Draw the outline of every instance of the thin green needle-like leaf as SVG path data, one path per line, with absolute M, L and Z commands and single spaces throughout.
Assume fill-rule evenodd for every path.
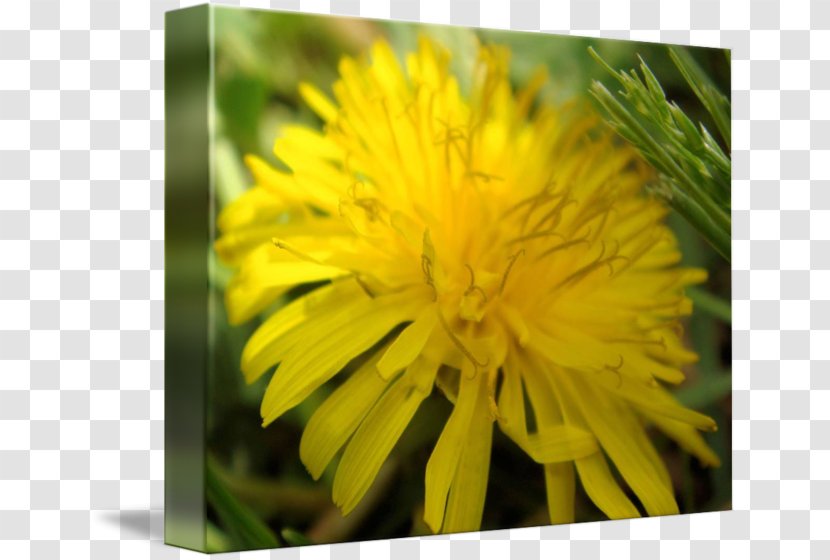
M 213 507 L 227 532 L 238 548 L 258 549 L 279 547 L 280 544 L 276 537 L 264 522 L 249 508 L 232 495 L 223 482 L 213 459 L 208 458 L 206 465 L 206 491 L 208 503 Z
M 699 409 L 704 408 L 718 401 L 731 393 L 732 385 L 732 378 L 731 373 L 720 374 L 708 376 L 706 381 L 702 380 L 692 385 L 676 391 L 675 396 L 684 406 L 695 409 Z
M 660 174 L 659 184 L 652 186 L 652 191 L 662 198 L 697 229 L 700 234 L 727 260 L 731 259 L 730 181 L 731 161 L 704 126 L 695 124 L 678 105 L 668 99 L 657 77 L 641 58 L 641 76 L 635 71 L 616 71 L 590 47 L 589 53 L 623 86 L 618 97 L 597 80 L 592 85 L 589 91 L 607 115 L 608 124 L 637 149 L 645 159 L 655 167 Z M 706 76 L 706 80 L 693 84 L 713 109 L 728 117 L 728 103 Z M 691 62 L 687 67 L 687 79 L 692 81 L 701 70 Z
M 730 104 L 728 99 L 720 92 L 711 79 L 700 67 L 691 55 L 684 49 L 669 48 L 669 55 L 698 98 L 712 117 L 719 132 L 723 138 L 727 147 L 731 146 L 731 135 Z
M 285 528 L 279 533 L 288 545 L 295 546 L 304 546 L 314 544 L 308 537 L 296 530 L 291 528 Z
M 696 307 L 712 316 L 725 322 L 731 325 L 731 306 L 729 302 L 705 290 L 695 287 L 687 288 L 687 294 L 693 302 Z
M 601 82 L 595 81 L 593 85 L 592 92 L 605 109 L 629 128 L 657 160 L 663 171 L 680 182 L 688 191 L 690 195 L 709 215 L 718 226 L 728 229 L 730 225 L 729 217 L 718 207 L 714 203 L 673 159 L 665 151 L 633 115 L 627 111 L 624 107 L 605 87 Z
M 705 211 L 698 205 L 680 188 L 672 184 L 670 179 L 666 179 L 667 186 L 655 186 L 653 190 L 657 192 L 664 191 L 661 195 L 673 208 L 698 230 L 707 242 L 727 261 L 731 261 L 731 239 L 730 232 L 717 227 L 709 218 Z

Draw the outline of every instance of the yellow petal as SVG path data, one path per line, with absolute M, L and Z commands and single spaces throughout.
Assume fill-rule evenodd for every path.
M 216 240 L 214 247 L 217 254 L 224 263 L 233 266 L 238 266 L 249 252 L 262 244 L 270 242 L 271 238 L 283 234 L 283 228 L 279 225 L 254 225 L 229 231 Z
M 253 285 L 265 287 L 288 286 L 331 279 L 347 275 L 349 271 L 336 267 L 304 261 L 275 263 L 259 266 L 248 274 L 249 282 Z
M 313 85 L 304 82 L 299 85 L 299 92 L 305 101 L 312 109 L 316 113 L 326 122 L 330 122 L 336 119 L 338 111 L 336 107 L 329 98 Z
M 533 355 L 520 355 L 518 362 L 522 368 L 524 382 L 527 388 L 528 397 L 538 425 L 561 425 L 564 420 L 561 408 L 551 382 L 551 377 L 555 375 L 550 366 Z
M 557 376 L 555 381 L 561 392 L 562 399 L 566 399 L 580 407 L 584 420 L 597 437 L 600 443 L 619 471 L 640 499 L 649 515 L 670 515 L 679 513 L 666 468 L 631 411 L 626 406 L 622 406 L 602 390 L 595 389 L 589 384 L 575 380 L 574 376 L 566 375 Z
M 393 211 L 390 215 L 390 224 L 404 239 L 409 246 L 416 250 L 420 250 L 422 241 L 423 229 L 415 220 L 403 212 L 397 211 Z
M 499 308 L 504 319 L 510 329 L 517 338 L 520 346 L 525 347 L 529 339 L 530 335 L 526 322 L 519 311 L 514 307 L 508 304 L 502 304 Z
M 246 256 L 239 270 L 230 283 L 226 291 L 226 303 L 229 315 L 233 324 L 245 321 L 275 301 L 273 294 L 280 294 L 298 284 L 336 278 L 348 275 L 349 272 L 340 268 L 300 260 L 289 252 L 283 251 L 269 243 L 261 245 Z
M 400 95 L 406 92 L 407 86 L 407 82 L 404 76 L 400 65 L 396 57 L 389 44 L 384 40 L 378 40 L 373 45 L 371 50 L 372 58 L 371 72 L 374 77 L 383 90 L 388 95 Z
M 459 463 L 463 442 L 467 436 L 475 409 L 481 382 L 473 376 L 472 365 L 466 365 L 461 373 L 459 392 L 454 408 L 440 436 L 427 464 L 425 480 L 425 504 L 424 519 L 434 533 L 438 533 L 443 523 L 448 493 Z
M 377 352 L 345 381 L 338 389 L 333 392 L 313 414 L 304 430 L 300 444 L 300 457 L 314 480 L 319 478 L 331 460 L 357 428 L 369 412 L 388 385 L 388 381 L 378 376 L 376 371 L 377 363 L 386 348 Z
M 639 517 L 639 512 L 622 490 L 610 471 L 602 451 L 574 461 L 584 489 L 593 502 L 611 519 L 617 519 Z M 563 387 L 562 379 L 567 375 L 554 370 L 552 376 L 548 378 L 550 385 L 554 390 L 562 407 L 562 413 L 566 422 L 582 427 L 587 428 L 588 424 L 579 404 L 574 399 L 571 391 Z
M 619 485 L 613 476 L 602 453 L 597 453 L 588 457 L 576 460 L 575 464 L 583 487 L 593 503 L 611 519 L 622 519 L 640 517 L 638 510 L 621 489 Z
M 445 50 L 424 37 L 420 37 L 418 44 L 419 48 L 417 54 L 410 55 L 407 61 L 408 71 L 414 82 L 423 82 L 431 88 L 436 90 L 441 88 L 443 82 L 447 77 L 447 68 L 449 56 Z
M 404 329 L 390 346 L 377 365 L 377 369 L 383 379 L 388 379 L 396 372 L 408 366 L 414 361 L 421 352 L 430 336 L 437 321 L 437 312 L 435 306 L 429 305 L 416 320 Z
M 484 505 L 488 480 L 492 438 L 492 419 L 490 415 L 485 384 L 481 381 L 469 428 L 467 432 L 456 471 L 450 489 L 447 501 L 445 517 L 441 531 L 445 533 L 475 531 L 480 528 Z
M 574 467 L 571 462 L 559 462 L 544 465 L 548 510 L 551 524 L 573 523 L 575 518 L 574 506 L 575 494 L 575 480 Z
M 360 425 L 347 447 L 338 467 L 333 486 L 333 500 L 341 509 L 346 516 L 357 505 L 371 485 L 381 467 L 423 400 L 428 395 L 439 365 L 421 359 L 413 362 L 402 377 L 390 386 Z
M 655 412 L 704 430 L 712 431 L 716 429 L 716 423 L 709 417 L 684 407 L 668 398 L 666 393 L 654 382 L 650 384 L 626 377 L 622 378 L 612 370 L 598 372 L 596 352 L 601 353 L 609 361 L 599 360 L 600 368 L 604 365 L 616 366 L 613 360 L 620 357 L 615 354 L 610 355 L 597 345 L 591 347 L 590 351 L 580 352 L 577 345 L 553 338 L 533 329 L 528 347 L 536 351 L 543 359 L 559 367 L 591 376 L 590 380 L 640 408 Z M 628 369 L 635 374 L 639 373 L 635 370 Z
M 527 388 L 537 425 L 535 433 L 528 433 L 525 416 L 525 404 L 521 386 L 521 381 L 517 381 L 519 369 L 515 369 L 514 361 L 505 364 L 505 376 L 500 396 L 499 409 L 503 419 L 500 423 L 501 429 L 536 461 L 543 464 L 547 463 L 574 460 L 594 453 L 600 450 L 592 433 L 574 426 L 563 423 L 552 389 L 543 376 L 550 374 L 539 366 L 529 369 L 525 363 L 522 377 Z
M 648 386 L 638 387 L 631 384 L 624 384 L 620 386 L 609 376 L 598 376 L 595 380 L 597 384 L 617 394 L 641 410 L 653 412 L 705 431 L 716 431 L 717 426 L 714 420 L 707 416 L 687 408 L 670 398 L 665 390 L 658 386 Z
M 595 437 L 591 432 L 564 421 L 558 401 L 550 382 L 553 372 L 531 358 L 525 365 L 525 380 L 531 405 L 537 422 L 537 432 L 528 435 L 527 450 L 533 459 L 541 463 L 567 461 L 587 456 L 597 452 L 599 447 Z
M 294 204 L 295 205 L 303 200 L 299 195 L 298 188 L 291 175 L 282 171 L 276 169 L 263 159 L 255 155 L 250 154 L 245 156 L 244 160 L 246 165 L 251 173 L 258 188 L 263 190 L 268 193 L 273 200 L 280 202 L 283 207 Z
M 280 189 L 305 202 L 323 203 L 328 209 L 335 205 L 339 196 L 345 194 L 347 188 L 354 184 L 355 179 L 343 169 L 339 163 L 334 163 L 331 159 L 331 153 L 317 144 L 310 144 L 310 136 L 306 134 L 300 135 L 293 133 L 286 134 L 283 128 L 283 134 L 276 139 L 273 147 L 274 155 L 289 167 L 293 173 L 277 172 L 277 178 L 286 185 Z M 306 181 L 299 178 L 312 180 L 313 184 Z
M 540 426 L 537 433 L 529 434 L 527 442 L 524 447 L 526 452 L 538 463 L 544 463 L 568 461 L 587 456 L 597 452 L 599 448 L 593 435 L 586 431 L 566 424 L 555 426 Z
M 678 443 L 681 448 L 695 456 L 706 466 L 717 467 L 721 465 L 720 459 L 708 445 L 698 431 L 688 425 L 642 409 L 640 413 L 645 417 L 651 421 L 663 432 Z
M 310 144 L 308 135 L 299 135 L 293 133 L 286 136 L 279 136 L 274 143 L 274 155 L 290 169 L 289 173 L 275 172 L 271 184 L 278 179 L 280 183 L 279 192 L 290 200 L 318 206 L 331 215 L 335 215 L 339 198 L 345 195 L 356 180 L 341 165 L 332 163 L 329 152 L 318 144 Z
M 271 192 L 261 186 L 255 186 L 245 191 L 236 199 L 224 207 L 217 217 L 216 224 L 220 232 L 224 233 L 254 224 L 259 224 L 276 221 L 279 217 L 287 211 L 285 204 Z
M 299 297 L 270 316 L 251 336 L 243 349 L 241 367 L 247 381 L 251 383 L 260 377 L 267 369 L 280 361 L 296 342 L 306 336 L 315 328 L 328 329 L 346 322 L 355 306 L 369 301 L 369 297 L 354 279 L 346 278 L 326 285 Z
M 280 134 L 282 140 L 286 141 L 304 153 L 318 157 L 322 159 L 333 161 L 341 161 L 345 157 L 346 153 L 335 141 L 316 130 L 304 126 L 289 125 L 281 127 Z
M 652 358 L 636 349 L 627 348 L 623 345 L 615 345 L 615 350 L 619 351 L 628 367 L 627 369 L 638 369 L 642 371 L 646 371 L 658 379 L 674 384 L 678 384 L 685 380 L 685 375 L 678 368 L 674 367 L 668 366 Z
M 502 431 L 513 439 L 526 440 L 527 433 L 524 392 L 521 373 L 514 353 L 510 352 L 503 366 L 503 380 L 498 400 L 499 416 L 499 423 Z
M 338 372 L 351 360 L 375 344 L 394 327 L 404 321 L 411 320 L 424 303 L 407 291 L 371 299 L 357 307 L 348 325 L 333 331 L 325 330 L 320 336 L 299 341 L 286 356 L 270 381 L 261 406 L 263 425 L 267 425 L 287 410 L 297 405 L 318 387 Z
M 683 365 L 697 362 L 699 358 L 697 354 L 683 347 L 683 343 L 677 334 L 667 329 L 663 329 L 655 332 L 664 343 L 664 346 L 657 345 L 653 345 L 647 350 L 648 354 L 658 360 L 668 363 Z
M 228 322 L 232 325 L 239 325 L 248 321 L 276 301 L 278 297 L 285 293 L 291 287 L 281 286 L 266 288 L 259 286 L 253 286 L 237 275 L 230 280 L 225 290 L 225 303 L 228 316 Z
M 527 346 L 545 360 L 560 367 L 584 370 L 596 368 L 598 363 L 602 364 L 601 360 L 597 360 L 595 355 L 582 353 L 574 347 L 571 341 L 553 337 L 546 334 L 537 328 L 531 328 L 529 341 Z

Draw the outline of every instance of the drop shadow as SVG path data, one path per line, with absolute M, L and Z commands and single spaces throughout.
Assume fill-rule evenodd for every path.
M 122 511 L 110 511 L 102 512 L 101 518 L 108 523 L 119 526 L 122 539 L 137 540 L 146 540 L 163 541 L 164 537 L 164 512 L 161 510 L 124 510 Z

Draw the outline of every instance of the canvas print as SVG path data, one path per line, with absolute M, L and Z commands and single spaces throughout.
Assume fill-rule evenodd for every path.
M 728 50 L 203 6 L 169 13 L 166 21 L 167 203 L 166 446 L 167 542 L 211 552 L 438 534 L 721 510 L 731 508 L 730 67 Z

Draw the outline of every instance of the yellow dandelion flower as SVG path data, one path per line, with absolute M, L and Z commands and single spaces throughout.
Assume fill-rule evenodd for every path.
M 474 530 L 481 527 L 494 423 L 544 469 L 551 523 L 573 522 L 576 474 L 591 500 L 610 518 L 636 517 L 640 512 L 619 485 L 608 464 L 609 458 L 650 516 L 679 512 L 667 470 L 643 428 L 653 424 L 709 466 L 719 462 L 697 431 L 716 429 L 712 419 L 681 406 L 662 385 L 682 382 L 680 367 L 697 359 L 681 342 L 679 318 L 692 310 L 683 288 L 706 278 L 703 270 L 677 267 L 680 256 L 674 235 L 663 223 L 667 207 L 642 193 L 651 171 L 578 106 L 552 107 L 536 101 L 546 76 L 540 72 L 523 89 L 514 92 L 508 79 L 508 50 L 492 46 L 481 46 L 467 95 L 448 69 L 449 53 L 426 38 L 401 66 L 386 41 L 375 42 L 369 60 L 341 59 L 333 100 L 308 83 L 299 88 L 304 99 L 324 122 L 323 131 L 293 126 L 284 128 L 273 149 L 291 171 L 276 170 L 254 155 L 246 159 L 256 185 L 221 212 L 216 250 L 237 271 L 226 291 L 230 321 L 240 324 L 263 311 L 289 289 L 312 282 L 320 286 L 273 312 L 249 339 L 242 356 L 242 371 L 250 383 L 277 365 L 261 404 L 263 426 L 273 422 L 362 355 L 365 360 L 312 415 L 300 444 L 301 459 L 315 479 L 343 448 L 333 487 L 333 500 L 347 515 L 361 499 L 423 400 L 438 386 L 454 407 L 427 463 L 424 520 L 435 533 Z

